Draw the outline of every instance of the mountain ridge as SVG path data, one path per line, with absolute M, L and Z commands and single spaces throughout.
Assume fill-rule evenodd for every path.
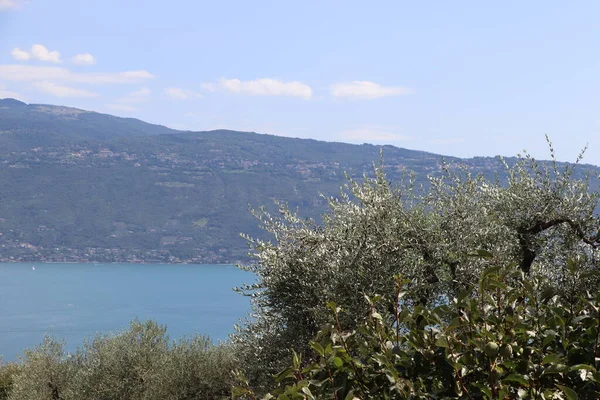
M 440 173 L 440 158 L 452 163 L 465 163 L 473 170 L 491 178 L 501 165 L 498 159 L 487 157 L 464 159 L 392 146 L 358 145 L 225 130 L 201 132 L 180 131 L 142 121 L 51 105 L 29 105 L 13 101 L 0 100 L 0 180 L 5 185 L 0 194 L 0 261 L 157 262 L 229 263 L 246 260 L 247 247 L 239 232 L 258 237 L 264 234 L 248 211 L 248 206 L 257 207 L 264 205 L 274 211 L 273 200 L 285 201 L 303 216 L 317 219 L 327 208 L 326 200 L 318 195 L 335 196 L 346 182 L 345 174 L 358 179 L 373 172 L 373 164 L 380 160 L 379 150 L 383 147 L 385 171 L 392 182 L 408 171 L 414 172 L 418 182 L 426 183 L 426 175 Z M 582 165 L 578 171 L 599 171 L 598 167 Z
M 92 114 L 92 115 L 123 123 L 128 122 L 140 125 L 139 130 L 146 128 L 142 135 L 175 134 L 191 133 L 198 134 L 213 132 L 225 132 L 249 134 L 254 134 L 276 138 L 289 139 L 293 139 L 353 146 L 360 146 L 360 144 L 351 143 L 340 141 L 329 141 L 307 138 L 279 136 L 274 134 L 259 133 L 252 131 L 238 131 L 227 129 L 218 129 L 205 131 L 183 130 L 171 128 L 163 125 L 150 123 L 144 121 L 137 118 L 129 117 L 120 117 L 105 113 L 86 110 L 68 106 L 32 103 L 29 104 L 12 98 L 0 99 L 0 118 L 5 126 L 10 120 L 1 110 L 9 110 L 14 107 L 21 108 L 26 108 L 33 112 L 54 114 L 54 117 L 61 115 L 71 115 L 69 116 Z M 371 145 L 384 148 L 401 148 L 393 145 Z M 120 137 L 129 137 L 126 135 L 119 135 L 112 137 L 102 137 L 102 139 L 112 139 Z M 410 149 L 410 151 L 429 154 L 436 154 L 431 152 Z M 86 139 L 98 139 L 95 137 L 86 137 Z M 459 157 L 445 156 L 451 158 L 457 158 Z M 370 145 L 371 144 L 366 143 L 362 145 Z

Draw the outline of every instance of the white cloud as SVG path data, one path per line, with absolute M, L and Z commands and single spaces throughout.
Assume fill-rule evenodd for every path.
M 125 104 L 117 104 L 111 103 L 113 104 L 105 104 L 105 108 L 106 107 L 112 110 L 125 111 L 135 111 L 136 109 L 135 107 Z
M 0 0 L 0 11 L 16 10 L 20 8 L 25 2 L 21 0 Z
M 148 101 L 151 94 L 150 88 L 141 88 L 141 89 L 134 91 L 128 93 L 124 96 L 115 100 L 116 103 L 132 104 L 136 104 L 141 103 Z
M 393 129 L 381 127 L 368 127 L 366 128 L 362 128 L 345 131 L 337 136 L 341 140 L 351 142 L 358 142 L 362 143 L 367 142 L 390 142 L 409 141 L 414 139 L 414 137 L 405 135 L 397 132 Z
M 382 86 L 376 83 L 368 81 L 355 81 L 351 82 L 338 83 L 331 86 L 331 93 L 333 97 L 340 98 L 353 98 L 374 99 L 389 96 L 396 96 L 405 95 L 413 93 L 413 90 L 409 88 L 397 86 Z
M 32 57 L 36 59 L 41 61 L 45 61 L 55 63 L 60 63 L 60 53 L 57 51 L 50 51 L 42 45 L 36 44 L 32 46 L 31 53 Z
M 85 54 L 79 54 L 73 57 L 72 60 L 74 64 L 79 65 L 92 65 L 96 63 L 96 59 L 95 58 L 92 54 L 88 53 L 83 53 Z
M 19 61 L 27 61 L 33 59 L 41 61 L 56 63 L 61 63 L 60 57 L 62 57 L 58 51 L 49 51 L 45 46 L 38 44 L 34 44 L 29 52 L 22 50 L 18 48 L 13 49 L 11 53 L 14 58 Z
M 50 94 L 57 97 L 66 98 L 82 98 L 97 97 L 98 94 L 90 91 L 57 84 L 52 82 L 44 81 L 42 82 L 37 82 L 33 83 L 33 87 L 37 89 L 42 92 Z
M 22 94 L 8 90 L 7 89 L 5 85 L 0 83 L 0 98 L 13 98 L 19 100 L 24 101 L 27 99 Z
M 280 96 L 301 97 L 307 99 L 312 98 L 312 89 L 307 85 L 301 82 L 296 81 L 284 82 L 280 80 L 266 78 L 247 81 L 242 81 L 238 79 L 222 79 L 216 84 L 206 83 L 201 86 L 206 90 L 213 91 L 220 89 L 233 93 L 240 94 L 264 96 Z
M 96 84 L 128 84 L 137 83 L 154 78 L 154 75 L 145 70 L 110 73 L 82 73 L 74 72 L 66 68 L 50 66 L 34 66 L 26 65 L 9 64 L 5 65 L 0 65 L 0 79 L 7 81 L 23 81 L 27 82 L 38 81 L 56 81 L 73 83 Z
M 31 59 L 31 55 L 29 53 L 18 48 L 16 48 L 11 51 L 11 54 L 15 60 L 22 61 L 27 61 Z
M 185 100 L 195 98 L 200 98 L 203 96 L 198 93 L 194 92 L 190 90 L 183 89 L 181 88 L 169 87 L 164 90 L 166 95 L 174 99 L 178 99 Z

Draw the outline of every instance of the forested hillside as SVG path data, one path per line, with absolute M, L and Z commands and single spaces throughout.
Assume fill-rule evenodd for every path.
M 354 145 L 232 131 L 184 132 L 144 122 L 70 108 L 46 105 L 29 105 L 10 99 L 0 100 L 0 179 L 3 189 L 0 193 L 0 260 L 80 261 L 193 262 L 204 263 L 233 262 L 244 259 L 247 247 L 238 234 L 262 235 L 247 207 L 272 206 L 275 200 L 287 202 L 292 209 L 299 208 L 303 216 L 318 218 L 326 209 L 326 201 L 318 195 L 335 196 L 346 181 L 344 172 L 355 178 L 372 172 L 373 162 L 379 162 L 380 147 L 369 145 Z M 396 180 L 405 171 L 415 172 L 418 182 L 426 183 L 426 175 L 439 173 L 442 156 L 384 145 L 385 170 L 389 179 Z M 444 157 L 449 164 L 466 163 L 474 170 L 490 176 L 501 169 L 501 163 L 493 158 L 460 159 Z M 596 167 L 586 166 L 578 171 L 583 173 Z

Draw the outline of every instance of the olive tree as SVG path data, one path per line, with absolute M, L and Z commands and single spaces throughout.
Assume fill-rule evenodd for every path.
M 171 342 L 166 334 L 166 328 L 152 321 L 140 322 L 136 320 L 131 323 L 129 329 L 114 335 L 99 335 L 86 342 L 74 355 L 64 352 L 64 343 L 48 337 L 41 346 L 26 351 L 21 363 L 11 376 L 8 398 L 12 400 L 142 400 L 156 400 L 169 399 L 178 400 L 219 399 L 228 398 L 234 381 L 232 372 L 236 366 L 232 349 L 227 345 L 215 345 L 206 337 L 200 335 Z
M 12 362 L 8 363 L 3 363 L 0 357 L 0 400 L 7 400 L 12 388 L 14 376 L 16 376 L 19 372 L 20 366 L 16 363 Z
M 586 272 L 597 268 L 595 249 L 599 243 L 597 207 L 598 193 L 590 190 L 590 176 L 576 173 L 583 151 L 574 164 L 562 164 L 557 161 L 550 144 L 551 161 L 540 163 L 527 154 L 512 162 L 500 159 L 501 168 L 495 179 L 487 179 L 463 166 L 441 163 L 439 175 L 429 177 L 427 185 L 416 185 L 414 176 L 408 175 L 394 185 L 387 180 L 382 164 L 375 167 L 374 176 L 348 182 L 339 198 L 329 198 L 329 212 L 324 215 L 320 224 L 303 218 L 284 204 L 279 204 L 279 215 L 275 216 L 262 209 L 254 212 L 263 228 L 272 235 L 273 241 L 248 238 L 255 261 L 241 268 L 254 272 L 258 278 L 256 283 L 238 289 L 252 298 L 253 316 L 240 327 L 233 338 L 246 369 L 247 377 L 256 385 L 269 384 L 271 375 L 289 363 L 291 348 L 299 353 L 307 352 L 307 345 L 327 319 L 326 303 L 332 301 L 347 310 L 340 320 L 343 329 L 351 329 L 369 307 L 364 295 L 387 294 L 394 292 L 392 276 L 399 274 L 410 280 L 408 295 L 402 300 L 408 305 L 427 305 L 443 303 L 465 289 L 474 287 L 485 264 L 480 257 L 472 257 L 477 251 L 492 252 L 502 265 L 515 265 L 528 276 L 549 276 L 548 284 L 561 291 L 572 292 L 596 285 L 596 281 L 584 277 Z M 574 270 L 567 268 L 568 259 L 575 260 L 578 268 Z
M 29 400 L 33 399 L 46 400 L 57 400 L 68 398 L 70 391 L 70 384 L 75 374 L 73 366 L 68 359 L 68 355 L 64 350 L 64 343 L 47 335 L 41 345 L 29 350 L 25 350 L 24 357 L 21 358 L 21 364 L 17 372 L 12 378 L 12 384 L 8 398 L 12 400 Z
M 169 339 L 166 335 L 166 328 L 152 321 L 145 322 L 133 321 L 129 329 L 117 335 L 97 335 L 93 340 L 85 342 L 82 348 L 77 352 L 75 361 L 77 373 L 72 382 L 73 398 L 86 399 L 102 398 L 107 400 L 114 399 L 140 399 L 153 398 L 151 388 L 156 376 L 164 367 L 168 354 Z
M 229 397 L 234 380 L 232 372 L 237 366 L 232 348 L 227 344 L 213 345 L 208 338 L 201 336 L 195 336 L 189 339 L 183 339 L 173 343 L 168 354 L 166 360 L 156 372 L 152 380 L 149 384 L 148 391 L 152 395 L 145 398 L 158 400 L 165 399 L 189 400 L 206 399 L 223 399 Z

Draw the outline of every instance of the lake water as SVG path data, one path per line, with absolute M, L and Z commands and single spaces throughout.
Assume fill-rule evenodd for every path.
M 225 340 L 233 330 L 233 325 L 246 315 L 249 309 L 249 299 L 232 291 L 232 287 L 254 282 L 254 274 L 239 270 L 236 266 L 219 265 L 93 264 L 0 263 L 0 354 L 5 361 L 14 360 L 25 348 L 40 344 L 45 334 L 50 333 L 66 340 L 68 350 L 73 351 L 88 338 L 99 332 L 108 333 L 126 329 L 132 319 L 137 318 L 141 320 L 152 319 L 167 326 L 170 338 L 178 338 L 196 333 L 208 334 L 214 341 Z

